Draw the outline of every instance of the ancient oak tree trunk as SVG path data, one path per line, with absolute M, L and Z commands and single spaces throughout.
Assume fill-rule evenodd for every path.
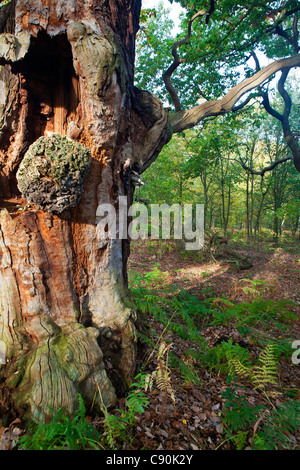
M 118 212 L 118 196 L 127 196 L 129 206 L 133 195 L 132 172 L 142 172 L 156 156 L 167 140 L 168 117 L 160 102 L 149 93 L 137 90 L 133 85 L 134 45 L 140 10 L 140 0 L 33 0 L 16 0 L 1 9 L 0 20 L 0 180 L 0 340 L 6 344 L 7 364 L 0 369 L 4 385 L 11 388 L 15 407 L 28 410 L 36 420 L 43 419 L 62 406 L 71 413 L 77 408 L 79 392 L 88 404 L 92 402 L 96 391 L 106 405 L 113 403 L 117 392 L 125 388 L 135 374 L 136 354 L 136 315 L 127 300 L 126 264 L 129 253 L 128 241 L 120 239 L 101 240 L 97 231 L 98 221 L 97 208 L 103 203 L 112 204 Z

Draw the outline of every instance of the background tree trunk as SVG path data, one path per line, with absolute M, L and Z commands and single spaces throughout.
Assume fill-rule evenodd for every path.
M 112 204 L 118 213 L 118 196 L 127 196 L 129 206 L 132 202 L 134 187 L 131 178 L 132 172 L 141 173 L 156 157 L 167 140 L 168 116 L 159 101 L 150 94 L 136 89 L 133 85 L 134 47 L 140 9 L 140 0 L 101 0 L 33 1 L 17 0 L 0 10 L 0 61 L 2 65 L 0 89 L 0 339 L 6 342 L 8 363 L 1 371 L 5 386 L 12 389 L 16 409 L 27 408 L 36 420 L 45 419 L 61 405 L 72 414 L 77 405 L 80 392 L 87 404 L 91 403 L 99 385 L 103 401 L 108 405 L 114 402 L 116 393 L 122 393 L 134 376 L 136 365 L 136 313 L 128 301 L 126 265 L 129 254 L 129 241 L 120 239 L 100 240 L 97 226 L 99 219 L 96 209 L 102 204 Z M 38 140 L 46 147 L 51 144 L 52 133 L 63 149 L 67 142 L 78 142 L 91 153 L 90 170 L 78 205 L 60 206 L 70 195 L 54 196 L 51 175 L 40 173 L 41 188 L 31 199 L 20 192 L 19 169 Z M 50 198 L 52 206 L 44 202 Z M 59 154 L 55 163 L 60 165 Z

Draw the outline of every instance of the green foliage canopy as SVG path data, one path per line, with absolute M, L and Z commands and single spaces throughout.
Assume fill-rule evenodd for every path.
M 192 25 L 192 33 L 189 44 L 180 46 L 178 52 L 182 62 L 172 76 L 172 81 L 184 108 L 194 106 L 203 97 L 210 100 L 220 98 L 227 90 L 255 72 L 256 65 L 251 54 L 255 51 L 263 60 L 265 64 L 268 59 L 272 60 L 293 55 L 299 51 L 291 32 L 297 27 L 300 7 L 298 1 L 290 0 L 280 2 L 267 0 L 258 3 L 253 0 L 234 1 L 230 0 L 223 0 L 216 2 L 184 0 L 176 0 L 187 12 L 181 23 L 182 32 L 172 41 L 172 32 L 166 13 L 161 5 L 156 13 L 144 19 L 138 42 L 138 72 L 136 78 L 138 86 L 146 86 L 141 76 L 147 77 L 147 89 L 157 92 L 167 100 L 168 95 L 163 89 L 162 73 L 172 61 L 171 49 L 174 41 L 182 40 L 186 35 L 189 21 L 196 12 L 203 9 L 209 11 L 214 7 L 209 16 L 205 15 L 195 20 Z

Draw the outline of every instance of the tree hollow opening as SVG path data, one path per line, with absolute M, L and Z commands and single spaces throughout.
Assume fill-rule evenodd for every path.
M 51 38 L 44 32 L 40 32 L 37 37 L 32 39 L 29 51 L 21 65 L 21 73 L 25 80 L 25 87 L 28 93 L 28 124 L 27 128 L 28 136 L 28 144 L 30 145 L 40 137 L 46 135 L 50 132 L 62 135 L 66 135 L 68 131 L 68 126 L 72 120 L 76 125 L 80 119 L 78 107 L 80 103 L 80 90 L 79 79 L 75 72 L 73 65 L 72 50 L 67 38 L 64 34 Z

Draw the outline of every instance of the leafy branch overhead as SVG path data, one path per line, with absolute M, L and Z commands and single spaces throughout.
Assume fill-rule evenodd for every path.
M 197 18 L 205 16 L 208 17 L 208 13 L 204 10 L 201 10 L 196 13 L 193 16 L 189 21 L 187 34 L 185 38 L 179 41 L 175 42 L 172 48 L 172 55 L 174 59 L 173 63 L 170 66 L 163 74 L 163 77 L 166 88 L 168 91 L 175 107 L 176 112 L 181 110 L 181 106 L 180 101 L 175 89 L 172 84 L 171 77 L 173 73 L 180 65 L 184 61 L 179 57 L 178 50 L 180 46 L 189 44 L 192 32 L 192 24 Z
M 284 59 L 280 59 L 263 68 L 263 69 L 234 87 L 220 100 L 212 100 L 198 105 L 185 111 L 179 111 L 170 116 L 170 122 L 173 128 L 174 132 L 180 132 L 193 127 L 200 123 L 204 119 L 208 117 L 221 115 L 231 111 L 234 106 L 243 95 L 260 85 L 271 76 L 280 70 L 293 67 L 300 66 L 300 54 L 298 55 Z
M 259 98 L 262 104 L 268 112 L 280 120 L 286 142 L 291 151 L 295 167 L 300 171 L 300 153 L 299 146 L 289 123 L 289 116 L 292 103 L 284 85 L 290 70 L 300 65 L 299 46 L 299 3 L 291 0 L 278 5 L 268 1 L 260 5 L 253 1 L 236 3 L 231 0 L 223 0 L 219 3 L 187 0 L 177 0 L 187 10 L 181 24 L 182 31 L 171 44 L 171 35 L 168 29 L 162 41 L 164 52 L 167 47 L 172 58 L 171 65 L 166 55 L 162 60 L 163 52 L 151 51 L 149 65 L 142 59 L 146 49 L 141 47 L 138 54 L 138 82 L 142 70 L 150 77 L 152 91 L 159 91 L 160 98 L 163 94 L 161 80 L 165 87 L 164 99 L 170 99 L 176 112 L 170 113 L 169 121 L 175 134 L 196 126 L 208 118 L 217 116 L 233 111 L 239 111 L 249 104 L 253 103 L 253 97 Z M 276 73 L 281 71 L 281 77 L 277 87 L 284 104 L 284 113 L 271 108 L 268 90 L 265 84 L 270 84 Z M 269 64 L 261 69 L 257 55 L 264 57 L 264 63 L 268 60 Z M 159 65 L 164 67 L 162 76 L 157 73 Z M 154 62 L 158 59 L 155 75 L 151 74 L 155 67 Z M 151 18 L 152 31 L 154 22 L 160 20 Z M 143 30 L 147 31 L 147 21 L 143 26 Z M 148 43 L 148 58 L 151 50 Z M 250 94 L 252 90 L 256 90 L 255 94 Z M 240 99 L 246 96 L 243 103 Z

